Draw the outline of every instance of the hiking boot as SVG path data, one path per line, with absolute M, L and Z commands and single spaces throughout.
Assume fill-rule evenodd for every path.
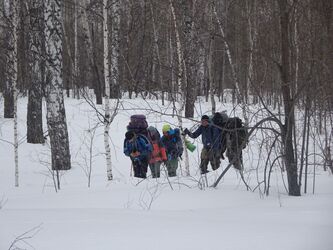
M 176 173 L 168 173 L 168 176 L 171 177 L 175 177 L 176 175 Z
M 209 172 L 206 168 L 205 170 L 201 170 L 201 174 L 205 174 L 209 173 Z

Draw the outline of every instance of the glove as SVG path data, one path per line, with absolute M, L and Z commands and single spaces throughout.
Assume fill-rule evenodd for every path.
M 190 132 L 186 127 L 184 131 L 183 130 L 184 135 L 188 135 Z
M 130 156 L 134 158 L 139 156 L 140 154 L 140 152 L 136 151 L 134 152 L 133 152 L 129 155 L 132 155 Z

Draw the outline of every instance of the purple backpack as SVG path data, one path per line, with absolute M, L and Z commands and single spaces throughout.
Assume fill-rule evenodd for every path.
M 138 134 L 142 134 L 146 136 L 147 136 L 147 132 L 148 124 L 145 115 L 141 115 L 139 114 L 137 115 L 133 115 L 130 117 L 130 121 L 128 127 L 127 125 L 127 130 L 130 131 L 132 131 Z

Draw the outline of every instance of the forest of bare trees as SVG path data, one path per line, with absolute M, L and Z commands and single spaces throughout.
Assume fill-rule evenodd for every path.
M 15 104 L 18 95 L 28 96 L 28 142 L 41 143 L 44 139 L 42 128 L 42 100 L 44 96 L 47 103 L 47 121 L 52 151 L 52 169 L 57 170 L 71 169 L 64 101 L 64 95 L 73 98 L 82 98 L 89 88 L 94 90 L 96 104 L 105 104 L 109 98 L 120 99 L 127 92 L 130 98 L 154 96 L 163 101 L 184 101 L 184 117 L 194 117 L 194 104 L 198 96 L 205 96 L 207 101 L 216 97 L 222 102 L 225 91 L 232 94 L 234 104 L 241 104 L 246 118 L 246 106 L 260 103 L 270 115 L 259 124 L 269 121 L 277 124 L 288 178 L 289 195 L 300 195 L 301 177 L 306 156 L 306 137 L 309 123 L 316 119 L 320 133 L 327 133 L 325 124 L 332 121 L 333 95 L 333 1 L 329 0 L 127 0 L 31 0 L 24 1 L 0 0 L 0 90 L 4 99 L 4 118 L 16 117 Z M 296 128 L 295 110 L 305 111 L 303 126 Z M 106 106 L 104 119 L 106 135 L 113 116 Z M 304 133 L 302 145 L 296 145 L 296 129 Z M 281 109 L 282 118 L 274 113 L 275 109 Z M 112 173 L 108 166 L 108 177 L 112 180 Z M 326 144 L 324 152 L 331 149 Z M 106 138 L 105 145 L 109 146 Z

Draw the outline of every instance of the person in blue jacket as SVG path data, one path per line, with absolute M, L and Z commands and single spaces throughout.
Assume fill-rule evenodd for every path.
M 183 153 L 183 146 L 182 141 L 180 135 L 180 130 L 176 128 L 174 129 L 173 130 L 169 124 L 165 124 L 162 129 L 163 135 L 161 139 L 162 142 L 165 148 L 167 157 L 167 161 L 165 163 L 167 168 L 168 176 L 170 177 L 174 177 L 177 175 L 178 163 Z
M 146 178 L 147 171 L 149 158 L 151 151 L 152 153 L 152 148 L 151 144 L 145 135 L 137 134 L 136 133 L 132 131 L 128 131 L 125 135 L 124 146 L 124 154 L 130 158 L 133 164 L 134 174 L 135 177 L 142 178 Z
M 208 116 L 204 114 L 201 118 L 201 124 L 197 130 L 192 133 L 186 127 L 183 133 L 192 138 L 196 138 L 201 135 L 202 137 L 203 148 L 201 154 L 201 161 L 200 165 L 201 173 L 202 175 L 210 171 L 207 170 L 209 161 L 213 170 L 219 169 L 220 163 L 221 151 L 222 145 L 221 140 L 222 130 L 217 127 L 212 125 Z

